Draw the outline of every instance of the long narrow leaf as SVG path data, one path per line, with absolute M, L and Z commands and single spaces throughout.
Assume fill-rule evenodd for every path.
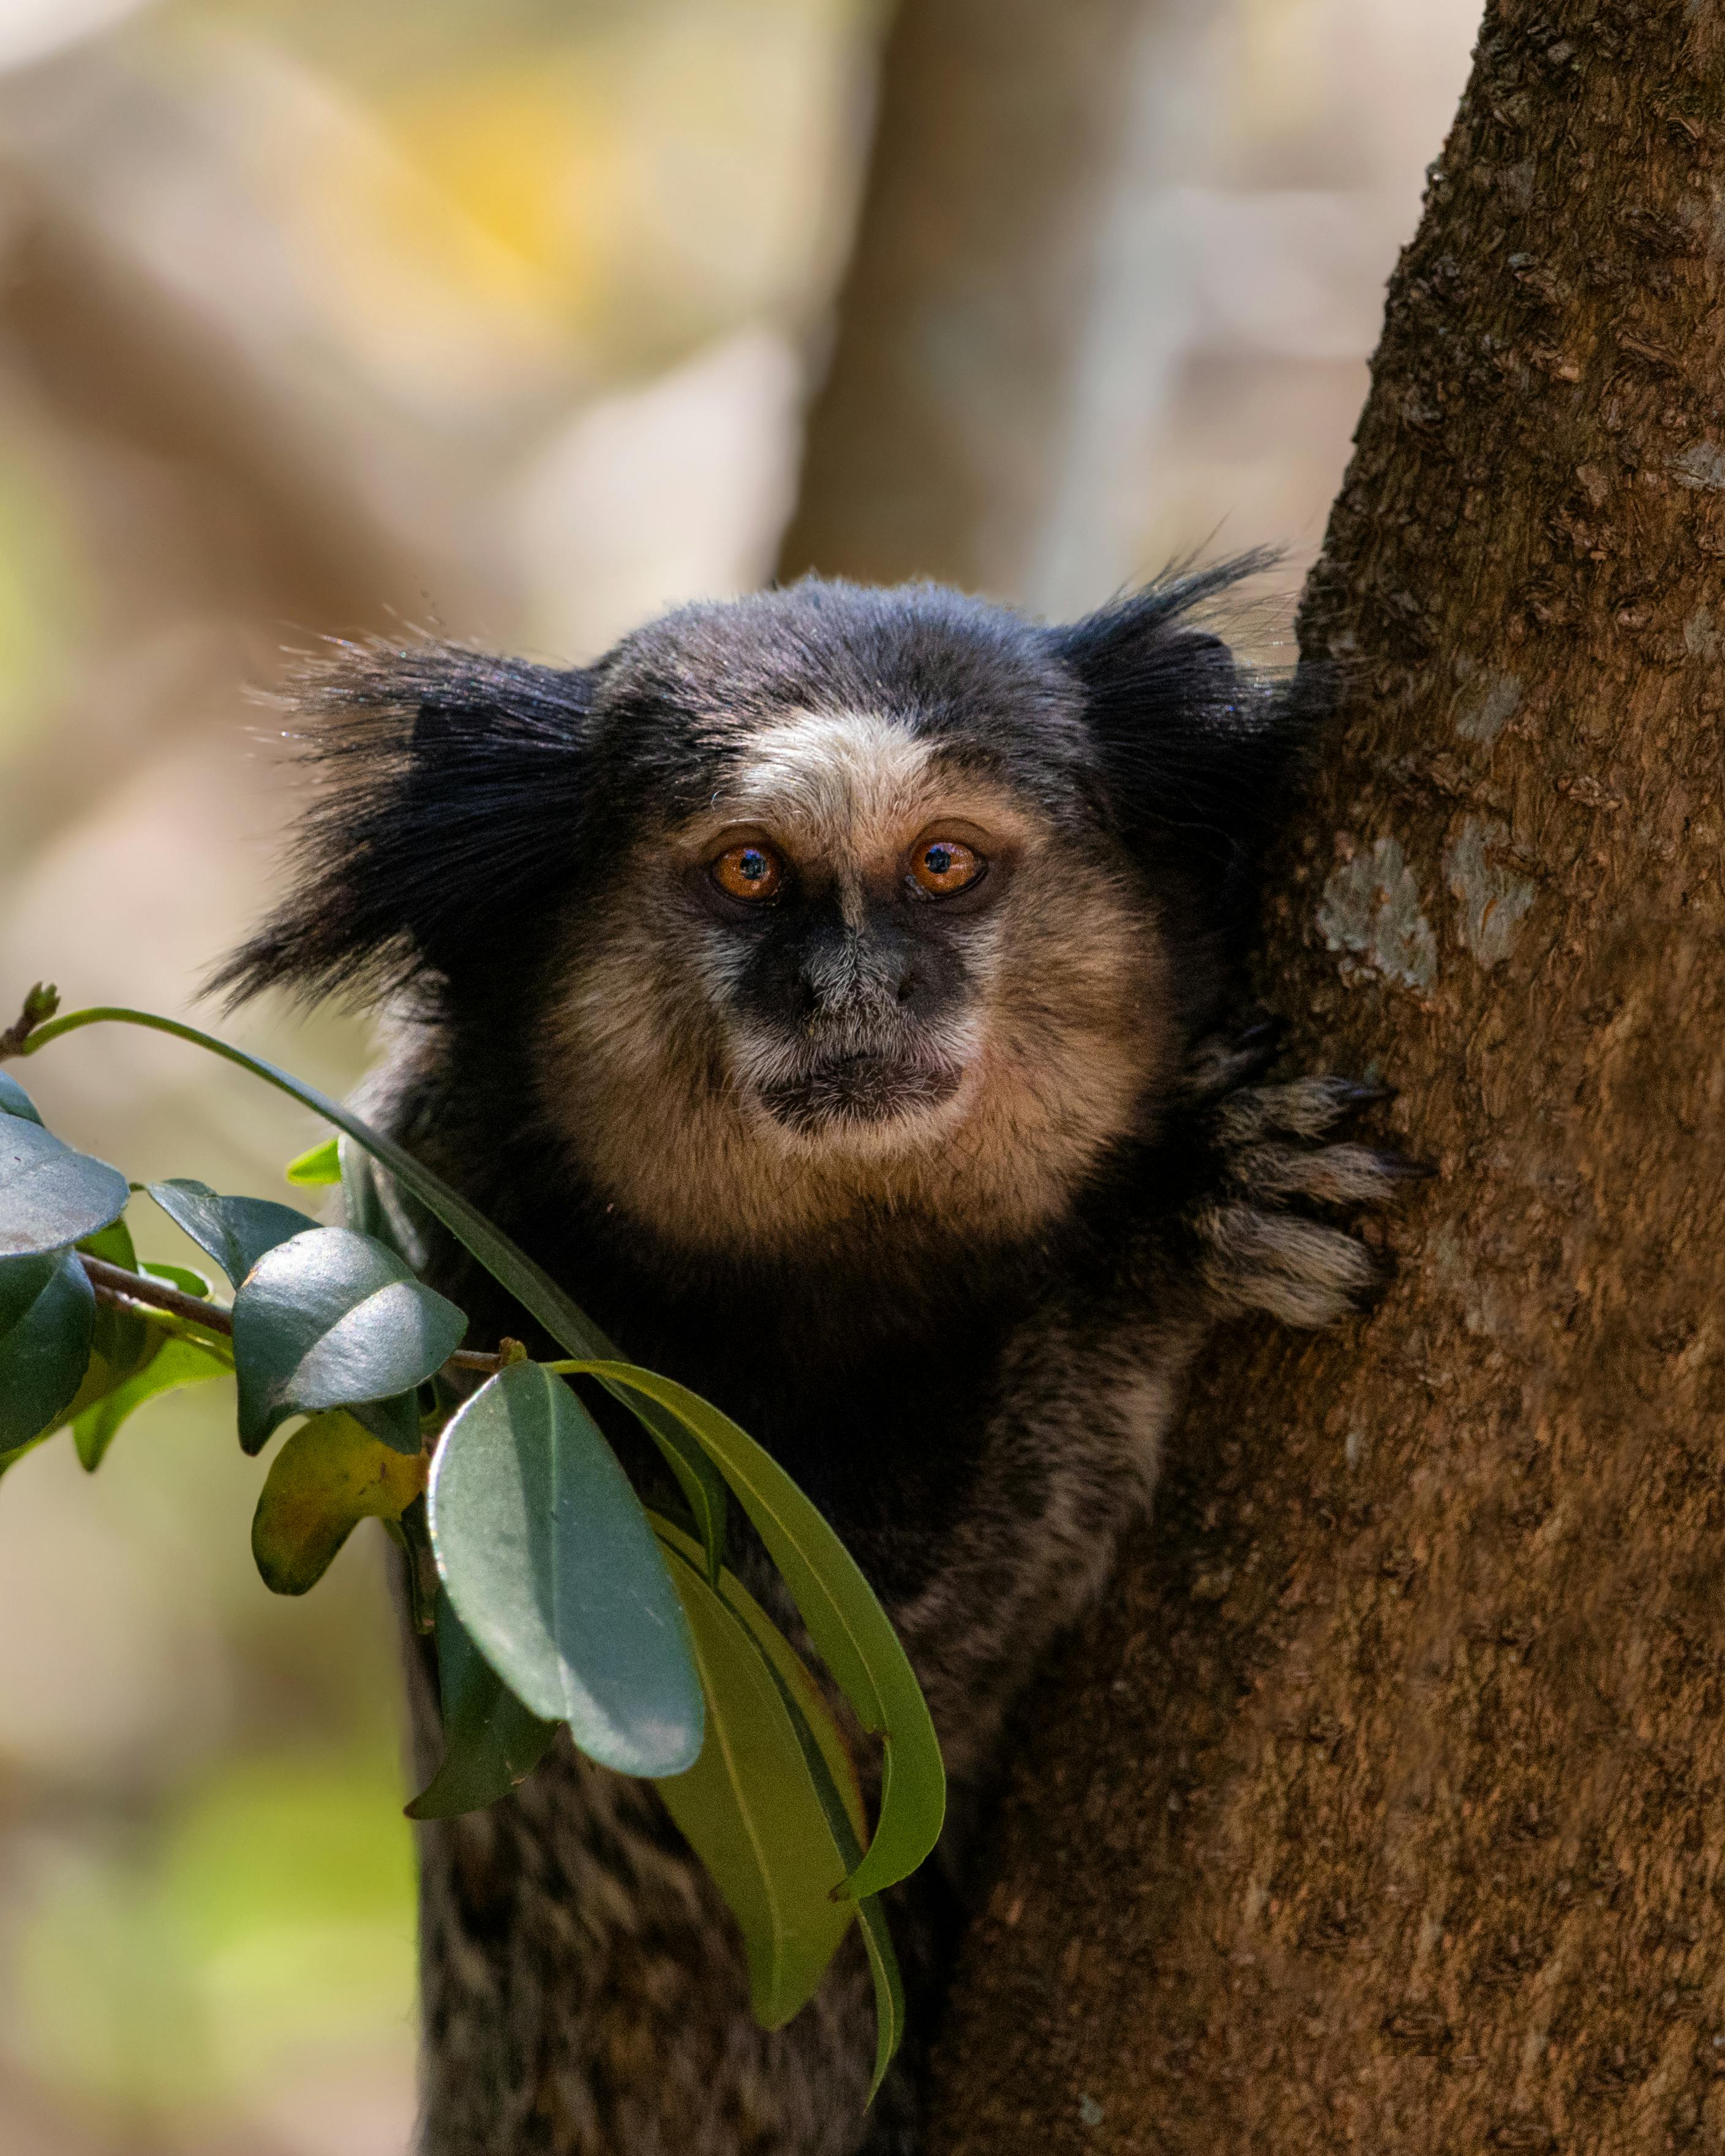
M 876 1896 L 865 1897 L 858 1904 L 859 1919 L 873 1978 L 877 2021 L 876 2054 L 869 2094 L 870 2102 L 877 2092 L 902 2040 L 906 2011 L 902 1981 L 881 1903 Z
M 728 1571 L 721 1576 L 718 1591 L 746 1630 L 779 1690 L 836 1852 L 845 1871 L 852 1871 L 861 1859 L 866 1829 L 854 1763 L 807 1669 L 766 1614 Z M 868 2097 L 872 2102 L 902 2040 L 905 2019 L 904 1990 L 883 1905 L 877 1896 L 870 1895 L 853 1905 L 863 1935 L 875 1991 L 877 2025 L 876 2056 Z M 690 1538 L 657 1515 L 649 1515 L 661 1539 L 692 1567 L 697 1553 Z
M 860 1859 L 868 1831 L 860 1783 L 847 1743 L 811 1674 L 792 1645 L 735 1574 L 727 1570 L 722 1573 L 716 1589 L 749 1634 L 786 1697 L 787 1707 L 805 1755 L 812 1753 L 811 1775 L 824 1799 L 829 1786 L 830 1804 L 840 1808 L 849 1825 L 849 1834 L 835 1829 L 835 1839 L 843 1849 L 846 1874 Z M 648 1515 L 656 1536 L 686 1563 L 700 1567 L 700 1545 L 669 1519 L 649 1509 Z
M 64 1014 L 36 1028 L 20 1052 L 28 1056 L 67 1034 L 95 1023 L 123 1023 L 170 1034 L 228 1060 L 284 1092 L 353 1139 L 437 1218 L 570 1355 L 618 1360 L 615 1347 L 544 1270 L 449 1185 L 345 1106 L 264 1060 L 181 1022 L 127 1008 L 103 1006 Z M 702 1536 L 710 1578 L 716 1578 L 722 1561 L 726 1512 L 725 1485 L 699 1444 L 692 1442 L 675 1416 L 651 1413 L 640 1418 L 675 1474 Z
M 745 1509 L 787 1584 L 819 1651 L 867 1732 L 885 1740 L 880 1818 L 867 1853 L 848 1879 L 846 1892 L 858 1897 L 880 1892 L 915 1870 L 935 1846 L 944 1815 L 945 1780 L 937 1739 L 919 1685 L 896 1634 L 862 1573 L 831 1527 L 769 1454 L 709 1403 L 667 1378 L 630 1364 L 576 1363 L 556 1367 L 603 1378 L 615 1389 L 641 1393 L 675 1414 L 711 1456 Z
M 678 1553 L 673 1558 L 672 1576 L 686 1613 L 706 1701 L 707 1737 L 698 1760 L 681 1775 L 656 1780 L 659 1793 L 736 1917 L 742 1936 L 754 2015 L 769 2030 L 784 2025 L 813 1995 L 855 1916 L 851 1905 L 832 1898 L 846 1870 L 809 1778 L 802 1749 L 780 1691 L 727 1598 L 708 1585 L 699 1566 Z

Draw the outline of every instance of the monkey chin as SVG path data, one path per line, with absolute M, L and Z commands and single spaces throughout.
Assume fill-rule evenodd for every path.
M 874 1055 L 855 1055 L 824 1059 L 801 1073 L 761 1088 L 759 1101 L 778 1129 L 795 1142 L 796 1149 L 879 1155 L 925 1143 L 957 1103 L 966 1074 L 963 1065 L 940 1060 Z

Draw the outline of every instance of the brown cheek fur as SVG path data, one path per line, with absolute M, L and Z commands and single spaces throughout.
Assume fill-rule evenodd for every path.
M 726 937 L 666 869 L 665 840 L 645 842 L 605 912 L 572 936 L 562 988 L 548 1001 L 535 1072 L 550 1126 L 608 1199 L 673 1243 L 696 1249 L 778 1250 L 876 1215 L 926 1216 L 950 1231 L 992 1241 L 1032 1232 L 1057 1217 L 1111 1142 L 1139 1130 L 1168 1072 L 1173 1048 L 1166 947 L 1142 900 L 1103 875 L 1075 880 L 1065 860 L 1032 841 L 1022 850 L 1009 892 L 973 932 L 970 1030 L 981 1042 L 956 1103 L 859 1150 L 795 1140 L 737 1084 L 723 977 Z

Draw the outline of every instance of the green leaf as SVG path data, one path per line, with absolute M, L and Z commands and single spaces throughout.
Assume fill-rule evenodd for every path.
M 278 1594 L 295 1595 L 306 1592 L 321 1578 L 358 1522 L 366 1517 L 395 1519 L 424 1491 L 426 1469 L 421 1455 L 408 1458 L 384 1445 L 344 1410 L 333 1410 L 315 1416 L 291 1435 L 272 1463 L 255 1509 L 251 1537 L 254 1561 L 265 1585 Z
M 192 1268 L 146 1260 L 137 1268 L 145 1275 L 162 1281 L 199 1300 L 208 1301 L 213 1296 L 213 1283 Z
M 0 1113 L 13 1115 L 40 1125 L 42 1118 L 28 1095 L 8 1074 L 0 1070 Z
M 906 2015 L 905 1999 L 901 1979 L 883 1906 L 877 1897 L 869 1896 L 859 1902 L 858 1913 L 873 1980 L 877 2022 L 876 2056 L 867 2101 L 873 2102 L 902 2040 Z
M 375 1240 L 343 1228 L 314 1228 L 265 1251 L 241 1280 L 233 1306 L 233 1348 L 239 1379 L 239 1423 L 242 1447 L 254 1455 L 280 1424 L 293 1414 L 388 1401 L 411 1392 L 440 1368 L 464 1337 L 468 1321 L 454 1306 L 417 1280 L 400 1259 Z M 399 1451 L 418 1451 L 418 1416 L 409 1397 L 405 1418 L 388 1420 L 377 1433 Z
M 837 1829 L 838 1838 L 846 1849 L 845 1871 L 859 1859 L 868 1833 L 862 1791 L 850 1749 L 813 1676 L 783 1634 L 734 1573 L 725 1571 L 716 1589 L 748 1633 L 785 1697 L 787 1707 L 806 1753 L 817 1754 L 821 1765 L 809 1761 L 817 1787 L 829 1784 L 832 1806 L 842 1809 L 850 1832 Z M 675 1523 L 650 1508 L 647 1514 L 657 1537 L 687 1564 L 702 1568 L 701 1545 Z
M 77 1393 L 63 1414 L 63 1419 L 72 1423 L 109 1394 L 146 1370 L 169 1337 L 164 1328 L 135 1312 L 118 1309 L 98 1300 L 95 1307 L 88 1366 Z
M 417 1273 L 424 1270 L 429 1255 L 420 1223 L 415 1220 L 393 1181 L 351 1137 L 344 1135 L 337 1142 L 341 1156 L 345 1225 L 371 1235 L 396 1251 Z
M 10 1114 L 0 1115 L 0 1258 L 44 1254 L 64 1248 L 107 1225 L 123 1212 L 131 1194 L 125 1178 L 107 1164 L 69 1148 L 38 1122 Z
M 810 1780 L 844 1870 L 852 1871 L 862 1856 L 866 1829 L 860 1791 L 848 1748 L 808 1670 L 778 1629 L 728 1572 L 721 1578 L 720 1592 L 745 1627 L 780 1689 L 783 1702 L 798 1736 Z M 902 2040 L 905 2016 L 903 1989 L 883 1907 L 878 1897 L 869 1895 L 854 1905 L 862 1930 L 875 1989 L 877 2023 L 876 2056 L 869 2096 L 871 2102 Z M 698 1554 L 689 1537 L 656 1514 L 649 1514 L 657 1533 L 691 1566 Z
M 919 1685 L 896 1635 L 863 1575 L 833 1529 L 770 1455 L 710 1404 L 670 1379 L 629 1364 L 566 1365 L 606 1378 L 614 1389 L 644 1394 L 677 1416 L 710 1454 L 735 1492 L 788 1587 L 814 1644 L 867 1732 L 885 1740 L 880 1819 L 866 1854 L 847 1882 L 847 1892 L 859 1897 L 880 1892 L 915 1870 L 935 1845 L 944 1815 L 945 1775 L 934 1727 Z
M 313 1147 L 288 1163 L 283 1172 L 285 1181 L 295 1186 L 324 1186 L 339 1183 L 342 1178 L 338 1142 L 331 1137 Z
M 506 1795 L 536 1767 L 556 1735 L 559 1723 L 536 1717 L 505 1686 L 474 1645 L 457 1619 L 447 1592 L 437 1597 L 436 1646 L 445 1750 L 443 1760 L 429 1784 L 404 1810 L 416 1821 L 449 1817 L 484 1808 Z
M 538 1364 L 523 1361 L 502 1369 L 464 1405 L 449 1424 L 434 1463 L 428 1498 L 429 1526 L 438 1569 L 460 1622 L 497 1674 L 536 1716 L 568 1722 L 577 1745 L 600 1763 L 634 1776 L 675 1774 L 694 1763 L 702 1742 L 703 1703 L 685 1619 L 649 1522 L 619 1462 L 573 1391 Z
M 264 1252 L 320 1224 L 293 1208 L 257 1198 L 220 1196 L 201 1181 L 177 1178 L 146 1186 L 150 1195 L 167 1215 L 218 1265 L 236 1289 Z
M 77 1417 L 72 1427 L 79 1458 L 87 1471 L 95 1471 L 122 1424 L 146 1402 L 188 1384 L 231 1374 L 234 1364 L 223 1349 L 203 1342 L 169 1333 L 144 1369 Z
M 83 1380 L 90 1358 L 96 1301 L 88 1276 L 74 1253 L 64 1251 L 0 1260 L 0 1455 L 13 1454 L 57 1428 Z
M 64 1412 L 64 1419 L 74 1423 L 103 1397 L 139 1374 L 153 1358 L 167 1336 L 161 1327 L 150 1322 L 140 1312 L 120 1309 L 99 1299 L 96 1305 L 89 1364 L 78 1393 Z M 79 1242 L 78 1250 L 131 1273 L 138 1270 L 132 1238 L 123 1218 Z
M 65 1034 L 99 1023 L 123 1023 L 181 1039 L 249 1071 L 323 1117 L 382 1165 L 399 1186 L 442 1223 L 570 1355 L 619 1360 L 614 1346 L 549 1276 L 470 1204 L 393 1140 L 382 1136 L 342 1104 L 263 1060 L 179 1021 L 124 1007 L 100 1006 L 60 1014 L 39 1025 L 21 1052 L 31 1055 Z M 649 1404 L 634 1410 L 670 1466 L 696 1519 L 706 1552 L 709 1577 L 716 1579 L 722 1560 L 726 1510 L 724 1484 L 698 1444 L 692 1442 L 676 1419 Z
M 722 1594 L 708 1585 L 700 1568 L 678 1554 L 671 1572 L 687 1616 L 706 1701 L 706 1739 L 697 1762 L 681 1774 L 655 1782 L 669 1811 L 713 1879 L 742 1929 L 755 2017 L 768 2029 L 780 2027 L 810 1999 L 856 1913 L 854 1903 L 833 1898 L 845 1875 L 783 1695 L 730 1599 L 731 1576 L 721 1579 Z
M 79 1250 L 129 1271 L 137 1271 L 137 1262 L 132 1239 L 126 1222 L 121 1218 L 94 1234 L 79 1240 L 77 1246 Z

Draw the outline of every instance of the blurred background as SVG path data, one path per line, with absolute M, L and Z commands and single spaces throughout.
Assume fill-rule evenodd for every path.
M 0 1022 L 42 976 L 68 997 L 190 1012 L 200 973 L 260 908 L 295 793 L 256 691 L 322 636 L 420 628 L 571 662 L 672 600 L 735 591 L 808 565 L 867 577 L 942 574 L 1050 613 L 1082 609 L 1188 548 L 1286 545 L 1286 593 L 1317 548 L 1363 393 L 1382 290 L 1462 85 L 1479 0 L 0 0 Z M 0 2139 L 8 2156 L 403 2156 L 413 2119 L 412 1881 L 381 1538 L 362 1531 L 307 1602 L 273 1600 L 252 1571 L 247 1530 L 259 1481 L 213 1386 L 146 1409 L 90 1480 L 64 1437 L 28 1455 L 0 1486 Z M 275 1096 L 172 1042 L 100 1030 L 66 1041 L 28 1072 L 52 1124 L 126 1168 L 283 1198 L 280 1164 L 319 1135 Z M 275 1011 L 235 1021 L 240 1038 L 335 1090 L 366 1065 L 363 1023 Z M 145 1255 L 179 1256 L 167 1224 L 138 1223 Z

